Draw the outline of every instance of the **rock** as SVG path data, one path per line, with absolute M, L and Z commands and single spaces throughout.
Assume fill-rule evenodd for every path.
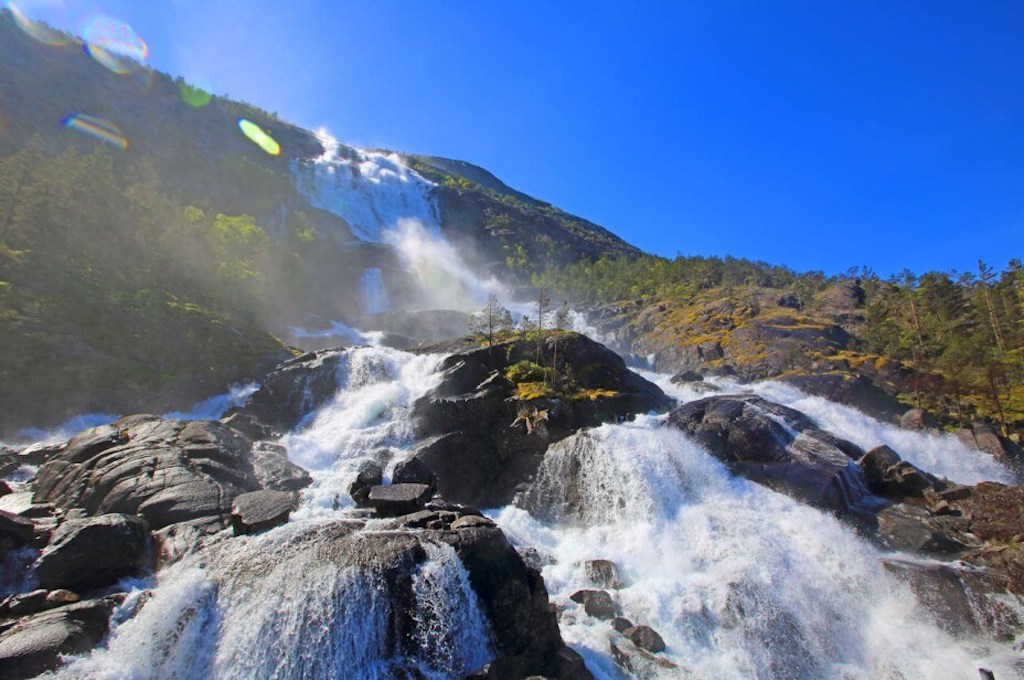
M 982 422 L 974 422 L 971 429 L 962 429 L 957 432 L 958 438 L 966 444 L 991 455 L 1017 472 L 1018 476 L 1024 479 L 1024 450 L 1017 444 L 1000 434 L 992 425 Z
M 572 594 L 569 598 L 573 601 L 582 604 L 587 615 L 604 620 L 610 620 L 616 616 L 616 607 L 609 593 L 602 590 L 581 590 Z
M 0 510 L 0 551 L 18 549 L 33 545 L 34 541 L 35 529 L 34 523 L 30 520 L 8 512 Z
M 888 469 L 902 461 L 898 453 L 889 447 L 883 445 L 872 449 L 859 459 L 857 463 L 863 471 L 868 486 L 873 492 L 878 493 L 885 483 L 885 474 Z
M 901 427 L 914 430 L 935 429 L 939 427 L 939 423 L 933 416 L 923 409 L 919 408 L 913 408 L 905 412 L 900 418 L 899 423 Z
M 878 515 L 878 532 L 885 544 L 891 549 L 903 551 L 950 557 L 964 552 L 968 546 L 957 539 L 924 508 L 899 504 L 883 509 Z
M 663 652 L 666 647 L 662 637 L 653 629 L 645 625 L 638 625 L 640 626 L 631 627 L 623 631 L 623 635 L 640 648 L 653 653 Z
M 12 493 L 12 489 L 6 481 L 0 480 L 0 497 L 2 497 Z
M 798 310 L 804 308 L 798 296 L 792 293 L 788 293 L 781 296 L 777 299 L 776 304 L 780 307 Z
M 816 428 L 811 420 L 799 412 L 754 396 L 713 396 L 683 404 L 670 414 L 669 423 L 693 437 L 713 455 L 728 465 L 733 472 L 810 505 L 867 521 L 884 502 L 868 492 L 862 471 L 850 460 L 862 457 L 863 452 L 855 445 Z
M 286 447 L 268 442 L 256 442 L 252 448 L 253 467 L 257 481 L 263 489 L 275 491 L 300 491 L 311 484 L 312 479 L 307 471 L 291 462 L 288 458 Z
M 518 487 L 533 477 L 549 444 L 565 438 L 584 427 L 631 418 L 640 413 L 665 410 L 673 403 L 658 387 L 627 369 L 621 357 L 599 344 L 575 332 L 549 336 L 541 346 L 541 362 L 549 366 L 557 350 L 561 371 L 571 372 L 577 382 L 571 395 L 521 400 L 516 385 L 505 377 L 508 367 L 520 361 L 537 361 L 537 344 L 516 339 L 487 348 L 456 352 L 443 361 L 441 383 L 413 405 L 417 435 L 423 442 L 413 456 L 437 474 L 437 489 L 445 499 L 478 507 L 497 507 L 510 503 Z
M 465 529 L 469 528 L 494 526 L 494 522 L 486 517 L 472 515 L 468 515 L 459 518 L 451 523 L 450 529 L 454 530 Z
M 370 507 L 369 498 L 369 494 L 371 487 L 382 484 L 383 470 L 382 466 L 375 462 L 366 462 L 361 465 L 358 472 L 355 480 L 349 485 L 349 493 L 357 507 Z
M 307 353 L 284 362 L 263 378 L 260 388 L 252 394 L 241 408 L 228 416 L 233 422 L 236 416 L 247 420 L 246 428 L 251 432 L 282 434 L 292 431 L 305 416 L 328 402 L 338 391 L 338 368 L 344 356 L 344 350 L 331 349 Z
M 41 587 L 49 589 L 68 588 L 78 592 L 110 585 L 118 579 L 148 569 L 153 564 L 148 523 L 140 517 L 117 514 L 107 514 L 82 520 L 69 520 L 58 526 L 49 544 L 41 553 L 35 564 L 35 577 Z
M 46 598 L 47 605 L 55 607 L 73 603 L 80 601 L 80 597 L 75 593 L 69 590 L 63 589 L 56 589 L 47 593 Z
M 412 513 L 422 509 L 431 496 L 432 490 L 425 484 L 394 484 L 389 486 L 377 485 L 370 488 L 368 496 L 368 502 L 378 515 L 384 517 L 395 517 Z
M 853 407 L 883 421 L 897 422 L 905 407 L 893 394 L 879 386 L 878 381 L 866 375 L 806 373 L 782 376 L 778 379 L 810 394 Z
M 584 569 L 588 578 L 592 584 L 600 588 L 621 589 L 625 585 L 621 579 L 614 563 L 608 560 L 602 559 L 584 561 Z
M 393 470 L 392 477 L 392 483 L 407 483 L 422 484 L 428 486 L 432 495 L 437 490 L 437 477 L 433 470 L 425 463 L 420 459 L 413 457 L 402 461 L 396 464 Z
M 664 676 L 672 677 L 678 676 L 686 678 L 693 677 L 684 672 L 680 673 L 677 665 L 664 658 L 640 648 L 627 639 L 620 637 L 610 640 L 610 650 L 616 663 L 628 672 L 630 676 L 644 678 Z
M 911 499 L 923 498 L 926 490 L 940 492 L 949 487 L 949 483 L 939 479 L 900 459 L 899 455 L 886 445 L 871 450 L 858 461 L 858 465 L 864 472 L 866 483 L 871 492 L 893 501 L 900 502 Z
M 618 632 L 622 633 L 628 629 L 633 628 L 633 623 L 629 619 L 622 617 L 614 617 L 611 621 L 612 628 Z
M 44 589 L 38 589 L 30 592 L 12 595 L 5 599 L 0 605 L 0 616 L 17 617 L 34 614 L 46 608 L 46 602 L 48 591 Z
M 704 377 L 699 373 L 692 370 L 684 370 L 672 376 L 671 381 L 674 384 L 681 384 L 699 382 L 704 382 Z
M 297 506 L 297 498 L 295 493 L 287 491 L 260 490 L 241 494 L 233 500 L 231 519 L 234 535 L 238 536 L 272 528 L 287 523 L 291 512 Z
M 80 654 L 91 649 L 103 639 L 107 632 L 111 613 L 117 601 L 113 597 L 62 606 L 21 619 L 12 626 L 0 633 L 0 666 L 3 670 L 5 679 L 12 680 L 31 678 L 60 666 L 62 655 Z
M 108 426 L 87 430 L 70 440 L 59 455 L 51 459 L 40 469 L 35 485 L 35 501 L 51 502 L 61 509 L 82 508 L 92 516 L 112 512 L 142 515 L 155 530 L 180 522 L 200 522 L 223 528 L 230 524 L 231 501 L 240 493 L 261 489 L 260 477 L 269 482 L 275 479 L 288 486 L 297 477 L 293 470 L 282 477 L 272 469 L 282 470 L 276 463 L 257 466 L 257 457 L 267 463 L 278 455 L 267 448 L 258 456 L 254 455 L 251 440 L 219 422 L 169 420 L 153 416 L 139 415 L 120 419 Z

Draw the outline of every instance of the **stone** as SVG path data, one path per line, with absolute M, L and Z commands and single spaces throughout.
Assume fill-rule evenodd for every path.
M 276 444 L 262 441 L 253 444 L 252 449 L 253 468 L 258 482 L 263 489 L 275 491 L 300 491 L 311 484 L 312 479 L 307 471 L 291 462 L 288 458 L 286 447 Z
M 623 633 L 628 629 L 633 628 L 633 623 L 629 619 L 622 617 L 614 617 L 611 621 L 612 628 L 618 632 Z
M 653 653 L 658 653 L 664 651 L 666 647 L 663 638 L 653 629 L 645 625 L 639 625 L 627 629 L 623 631 L 623 635 L 640 648 Z
M 65 588 L 77 591 L 84 591 L 109 585 L 120 578 L 145 571 L 152 566 L 152 550 L 148 524 L 143 518 L 113 513 L 82 520 L 69 520 L 58 526 L 49 544 L 41 553 L 35 564 L 35 577 L 40 586 L 47 589 Z
M 0 480 L 0 498 L 13 492 L 10 486 L 6 481 Z
M 397 463 L 394 467 L 392 475 L 392 483 L 396 484 L 401 483 L 411 483 L 427 485 L 430 489 L 432 494 L 437 490 L 437 477 L 433 470 L 425 463 L 420 459 L 413 457 Z
M 923 498 L 927 489 L 937 492 L 947 488 L 947 483 L 921 470 L 910 463 L 901 459 L 897 453 L 887 446 L 881 446 L 873 449 L 858 460 L 858 466 L 863 470 L 868 488 L 874 493 L 885 498 L 898 502 L 911 498 Z
M 33 545 L 35 533 L 35 526 L 32 521 L 15 514 L 0 510 L 0 551 L 18 549 Z
M 468 515 L 457 518 L 449 527 L 453 530 L 481 527 L 487 527 L 494 526 L 494 522 L 488 518 L 475 515 Z
M 231 519 L 234 535 L 239 536 L 279 526 L 288 522 L 291 513 L 297 505 L 297 495 L 289 491 L 260 490 L 241 494 L 233 500 Z
M 431 496 L 431 490 L 426 484 L 394 484 L 389 486 L 377 485 L 370 488 L 368 496 L 368 502 L 378 515 L 384 517 L 396 517 L 413 513 L 422 509 Z
M 349 493 L 357 507 L 370 507 L 369 500 L 369 494 L 371 487 L 382 484 L 383 473 L 383 469 L 377 462 L 366 462 L 360 466 L 356 477 L 349 487 Z
M 584 610 L 588 616 L 604 620 L 610 620 L 616 616 L 616 607 L 609 593 L 602 590 L 581 590 L 574 593 L 570 596 L 570 600 L 584 605 Z
M 90 650 L 103 639 L 108 630 L 110 615 L 118 599 L 110 597 L 67 605 L 22 618 L 0 633 L 0 667 L 6 680 L 18 680 L 35 677 L 58 667 L 62 660 L 62 655 L 80 654 Z
M 608 560 L 602 559 L 584 561 L 584 569 L 588 578 L 592 584 L 600 588 L 621 589 L 625 585 L 621 579 L 614 563 Z
M 704 377 L 698 372 L 691 370 L 685 370 L 675 374 L 671 379 L 672 384 L 698 383 L 704 381 Z
M 894 550 L 952 557 L 966 551 L 968 546 L 956 538 L 926 510 L 919 507 L 900 504 L 886 508 L 878 513 L 878 528 L 879 534 L 886 546 Z

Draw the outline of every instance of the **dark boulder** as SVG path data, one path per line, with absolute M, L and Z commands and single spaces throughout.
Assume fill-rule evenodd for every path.
M 253 467 L 257 481 L 263 489 L 275 491 L 300 491 L 311 484 L 312 479 L 307 471 L 291 462 L 288 458 L 287 451 L 284 446 L 261 441 L 254 444 L 252 448 Z
M 297 497 L 295 493 L 286 491 L 259 490 L 238 495 L 233 501 L 231 519 L 233 531 L 236 536 L 252 533 L 287 523 L 290 515 L 297 505 Z
M 920 507 L 901 504 L 883 509 L 878 515 L 878 532 L 884 543 L 891 549 L 940 556 L 952 557 L 961 554 L 969 547 L 963 542 L 941 522 L 937 521 L 931 513 Z
M 587 576 L 591 583 L 599 588 L 620 589 L 625 585 L 619 575 L 616 567 L 614 563 L 608 560 L 602 559 L 597 559 L 584 562 L 584 569 Z
M 152 554 L 148 523 L 143 518 L 118 514 L 106 514 L 97 517 L 64 521 L 53 533 L 50 544 L 42 551 L 35 565 L 35 577 L 42 588 L 51 589 L 65 588 L 77 591 L 85 591 L 110 585 L 118 579 L 152 567 Z
M 640 626 L 631 627 L 622 632 L 624 636 L 640 648 L 653 653 L 658 653 L 664 651 L 666 647 L 663 638 L 653 629 L 645 625 L 638 625 Z
M 700 373 L 692 370 L 684 370 L 672 376 L 671 381 L 674 384 L 687 384 L 685 383 L 703 382 L 704 378 Z
M 92 516 L 112 512 L 142 515 L 155 530 L 183 521 L 223 528 L 229 525 L 232 499 L 239 494 L 262 488 L 262 480 L 268 484 L 290 488 L 302 482 L 303 472 L 281 458 L 280 451 L 265 448 L 255 455 L 251 441 L 240 433 L 218 422 L 169 420 L 153 416 L 140 415 L 123 418 L 109 425 L 86 431 L 70 440 L 60 453 L 42 466 L 35 482 L 35 501 L 50 502 L 62 509 L 81 508 Z
M 633 628 L 633 623 L 629 619 L 622 617 L 615 617 L 610 622 L 613 629 L 621 633 L 625 632 L 628 629 Z
M 369 500 L 369 493 L 371 488 L 382 483 L 383 473 L 383 469 L 381 465 L 375 462 L 365 462 L 360 467 L 355 478 L 351 483 L 348 490 L 354 502 L 357 507 L 370 507 Z
M 310 352 L 284 362 L 263 378 L 260 388 L 250 396 L 244 405 L 229 417 L 242 416 L 248 421 L 247 427 L 252 432 L 283 434 L 292 430 L 309 414 L 328 402 L 338 391 L 338 369 L 345 355 L 344 350 L 333 349 Z
M 0 510 L 0 552 L 28 547 L 34 545 L 35 524 L 30 520 L 15 514 Z
M 395 484 L 387 486 L 379 485 L 369 488 L 368 501 L 378 515 L 382 517 L 396 517 L 413 513 L 423 508 L 425 504 L 431 497 L 432 491 L 426 484 Z
M 534 475 L 549 444 L 565 438 L 582 428 L 632 418 L 637 414 L 668 409 L 672 402 L 657 386 L 628 370 L 620 356 L 582 335 L 565 332 L 548 336 L 540 345 L 540 364 L 551 367 L 557 354 L 561 392 L 543 388 L 535 399 L 511 380 L 520 378 L 508 369 L 519 362 L 538 360 L 538 344 L 521 340 L 504 342 L 488 348 L 457 352 L 443 361 L 441 384 L 415 403 L 416 435 L 424 441 L 413 457 L 435 471 L 439 493 L 446 499 L 479 507 L 498 507 L 511 501 L 518 487 Z M 524 379 L 523 385 L 537 384 Z
M 402 461 L 396 464 L 393 470 L 392 477 L 392 484 L 406 483 L 421 484 L 428 486 L 432 495 L 437 489 L 437 477 L 431 467 L 418 458 L 413 457 Z
M 899 455 L 888 446 L 879 446 L 866 453 L 858 462 L 858 466 L 863 470 L 867 485 L 871 492 L 892 501 L 899 502 L 915 499 L 923 499 L 926 490 L 941 492 L 950 487 L 949 483 L 925 472 L 908 462 L 901 459 Z
M 819 429 L 802 413 L 755 396 L 713 396 L 684 404 L 672 412 L 668 422 L 692 437 L 735 473 L 819 508 L 864 518 L 869 517 L 884 503 L 867 490 L 863 474 L 852 461 L 864 455 L 859 447 Z
M 603 590 L 581 590 L 572 594 L 569 598 L 573 601 L 582 604 L 587 615 L 598 619 L 607 620 L 613 619 L 617 613 L 617 609 L 610 594 Z
M 113 597 L 72 604 L 42 612 L 19 620 L 12 626 L 0 632 L 0 665 L 5 679 L 16 680 L 33 677 L 59 667 L 63 656 L 83 653 L 91 649 L 102 640 L 108 631 L 110 615 L 117 600 Z
M 12 493 L 12 489 L 6 481 L 0 480 L 0 497 L 2 497 Z

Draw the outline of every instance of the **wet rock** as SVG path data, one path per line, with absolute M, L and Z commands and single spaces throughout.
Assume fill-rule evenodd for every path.
M 653 653 L 663 652 L 666 647 L 663 638 L 653 629 L 645 625 L 640 625 L 629 628 L 622 632 L 624 636 L 640 648 Z
M 879 446 L 866 453 L 857 463 L 863 471 L 868 488 L 875 494 L 894 501 L 902 501 L 908 499 L 922 498 L 926 490 L 940 492 L 949 487 L 949 483 L 939 479 L 902 460 L 899 455 L 888 446 Z
M 2 497 L 12 493 L 12 489 L 6 481 L 0 480 L 0 497 Z
M 610 620 L 616 616 L 616 607 L 609 593 L 602 590 L 581 590 L 574 593 L 570 596 L 570 600 L 584 605 L 584 610 L 588 616 L 604 620 Z
M 865 375 L 839 374 L 826 373 L 822 374 L 808 373 L 779 377 L 780 381 L 788 383 L 810 394 L 853 407 L 883 421 L 897 422 L 906 407 L 889 392 L 882 388 L 874 378 Z
M 608 560 L 602 559 L 584 561 L 584 569 L 587 576 L 591 583 L 599 588 L 620 589 L 625 585 L 619 576 L 618 571 L 614 563 Z
M 968 546 L 952 536 L 948 528 L 936 521 L 932 514 L 923 508 L 901 504 L 886 508 L 878 514 L 878 532 L 885 544 L 891 549 L 940 556 L 953 556 L 964 552 Z
M 698 383 L 704 381 L 704 377 L 698 372 L 691 370 L 684 370 L 672 376 L 671 381 L 674 384 Z
M 340 350 L 322 350 L 307 353 L 278 365 L 273 371 L 263 378 L 260 388 L 252 394 L 244 405 L 228 417 L 233 419 L 236 415 L 248 419 L 250 432 L 271 432 L 275 434 L 284 434 L 294 429 L 305 416 L 327 403 L 338 390 L 337 378 L 339 365 L 345 354 Z
M 377 485 L 370 488 L 367 501 L 380 517 L 396 517 L 413 513 L 423 508 L 432 493 L 431 489 L 425 484 L 394 484 L 389 486 Z
M 629 629 L 634 627 L 632 622 L 628 619 L 623 617 L 616 617 L 611 620 L 611 627 L 618 632 L 622 633 Z
M 679 674 L 678 666 L 666 659 L 640 648 L 629 640 L 622 637 L 610 640 L 610 650 L 615 661 L 618 665 L 635 677 L 657 677 L 668 672 L 675 674 Z M 684 673 L 680 676 L 687 678 L 692 676 Z
M 65 521 L 54 533 L 50 543 L 41 553 L 35 564 L 35 577 L 41 587 L 48 589 L 67 588 L 78 592 L 109 585 L 120 578 L 148 569 L 153 564 L 148 523 L 143 518 L 118 514 L 107 514 L 87 519 Z
M 311 484 L 312 479 L 307 471 L 291 462 L 288 458 L 286 447 L 268 442 L 256 442 L 252 448 L 253 467 L 257 481 L 263 489 L 275 491 L 300 491 Z
M 349 486 L 349 493 L 357 507 L 370 507 L 369 498 L 370 488 L 382 484 L 383 470 L 382 466 L 375 462 L 366 462 L 361 465 L 355 479 Z
M 77 602 L 81 599 L 78 595 L 66 589 L 60 589 L 49 591 L 41 589 L 29 592 L 10 596 L 0 603 L 0 617 L 21 617 L 37 613 L 42 611 Z
M 35 524 L 30 520 L 8 512 L 0 510 L 0 552 L 7 550 L 14 550 L 33 545 L 35 533 Z
M 110 425 L 88 430 L 70 440 L 59 455 L 51 459 L 40 469 L 35 485 L 35 501 L 50 502 L 63 509 L 81 508 L 92 516 L 111 512 L 142 515 L 155 530 L 180 522 L 205 522 L 220 528 L 228 527 L 232 500 L 240 493 L 261 489 L 260 474 L 267 480 L 273 476 L 266 467 L 259 475 L 250 440 L 238 432 L 217 422 L 169 420 L 153 416 L 139 415 L 120 419 Z
M 402 461 L 396 464 L 393 470 L 392 477 L 392 482 L 396 484 L 401 483 L 407 483 L 422 484 L 428 486 L 432 495 L 437 489 L 437 478 L 435 473 L 428 465 L 418 458 L 413 457 Z
M 912 408 L 902 415 L 899 422 L 900 426 L 907 429 L 917 430 L 934 429 L 939 427 L 938 421 L 929 413 L 923 409 L 919 408 Z
M 669 423 L 693 437 L 713 455 L 728 465 L 733 472 L 812 506 L 860 518 L 868 518 L 885 503 L 868 492 L 862 471 L 851 462 L 864 455 L 858 446 L 816 428 L 813 422 L 802 413 L 755 396 L 711 396 L 684 404 L 671 412 Z
M 0 665 L 5 679 L 16 680 L 33 677 L 59 667 L 62 655 L 80 654 L 91 649 L 103 639 L 107 632 L 111 613 L 116 603 L 114 597 L 71 604 L 42 612 L 19 620 L 12 626 L 0 633 Z
M 233 500 L 231 519 L 234 535 L 239 536 L 275 527 L 287 523 L 291 512 L 295 509 L 298 500 L 295 493 L 287 491 L 260 490 L 241 494 Z
M 541 362 L 549 366 L 557 350 L 561 370 L 572 373 L 577 383 L 569 396 L 519 400 L 517 386 L 504 377 L 508 367 L 520 361 L 537 361 L 537 343 L 515 340 L 488 348 L 459 352 L 448 357 L 442 364 L 443 374 L 441 384 L 414 404 L 417 436 L 424 442 L 413 456 L 436 472 L 439 494 L 450 500 L 479 507 L 496 507 L 510 503 L 518 487 L 534 475 L 549 444 L 564 439 L 581 428 L 633 417 L 639 413 L 667 409 L 672 402 L 658 387 L 628 370 L 620 357 L 599 344 L 573 332 L 547 338 L 541 348 Z

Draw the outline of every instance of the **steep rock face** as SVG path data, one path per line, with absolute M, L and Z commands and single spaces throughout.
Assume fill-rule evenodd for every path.
M 439 493 L 451 501 L 492 508 L 510 502 L 517 486 L 532 477 L 548 445 L 564 438 L 583 427 L 634 417 L 638 413 L 667 410 L 672 401 L 656 386 L 628 370 L 621 358 L 600 344 L 576 333 L 551 334 L 538 349 L 535 343 L 515 340 L 488 348 L 457 352 L 444 361 L 442 383 L 414 405 L 418 436 L 426 439 L 415 455 L 436 473 Z M 540 396 L 532 399 L 523 384 L 534 390 L 539 383 L 514 384 L 508 377 L 508 368 L 518 362 L 540 360 L 544 366 L 552 364 L 557 351 L 561 375 L 573 374 L 573 386 L 560 392 L 541 386 Z
M 863 453 L 856 445 L 818 429 L 811 420 L 799 412 L 754 396 L 713 396 L 682 405 L 671 413 L 669 423 L 693 437 L 738 474 L 814 506 L 832 511 L 862 516 L 869 515 L 883 503 L 868 492 L 862 472 L 853 462 Z
M 243 493 L 274 485 L 274 469 L 256 472 L 260 461 L 253 454 L 250 439 L 221 423 L 202 421 L 185 422 L 144 415 L 123 418 L 111 424 L 88 430 L 71 439 L 60 454 L 49 460 L 39 471 L 34 490 L 35 501 L 52 503 L 63 509 L 80 508 L 90 515 L 109 513 L 138 514 L 146 519 L 154 530 L 184 521 L 222 529 L 229 524 L 233 497 Z M 288 479 L 296 477 L 289 462 L 284 468 Z M 282 461 L 274 459 L 274 466 L 279 467 Z
M 106 514 L 99 517 L 67 520 L 60 524 L 36 563 L 34 575 L 40 586 L 47 589 L 69 589 L 80 592 L 111 584 L 117 579 L 150 567 L 152 562 L 151 544 L 148 524 L 142 518 L 116 514 Z

